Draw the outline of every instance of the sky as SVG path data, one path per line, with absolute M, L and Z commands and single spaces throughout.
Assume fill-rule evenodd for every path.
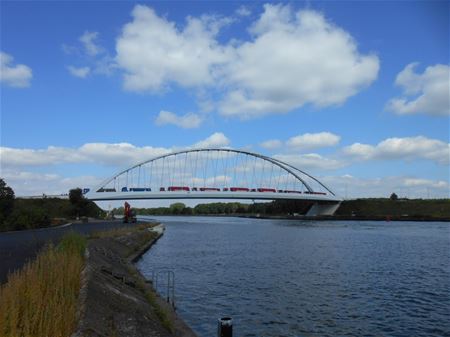
M 293 1 L 289 2 L 187 1 L 136 2 L 126 1 L 34 1 L 0 1 L 1 121 L 0 174 L 19 196 L 66 193 L 73 187 L 91 187 L 129 166 L 161 154 L 194 147 L 228 147 L 264 154 L 292 164 L 318 178 L 344 198 L 369 197 L 389 197 L 391 193 L 412 198 L 449 198 L 449 115 L 449 1 Z

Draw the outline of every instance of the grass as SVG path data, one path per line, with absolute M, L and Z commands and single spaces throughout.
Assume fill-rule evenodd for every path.
M 131 234 L 139 231 L 143 231 L 149 228 L 156 226 L 156 224 L 154 223 L 142 223 L 144 224 L 140 224 L 133 226 L 125 226 L 104 231 L 99 231 L 93 232 L 90 236 L 90 238 L 96 239 L 97 238 L 108 238 L 122 236 Z
M 146 284 L 140 278 L 136 278 L 137 282 L 137 286 L 143 293 L 145 298 L 148 302 L 153 308 L 157 317 L 158 317 L 164 327 L 169 331 L 173 333 L 174 329 L 173 324 L 169 318 L 167 312 L 158 304 L 155 293 L 154 293 L 148 289 Z
M 0 287 L 0 337 L 63 337 L 70 336 L 76 328 L 77 318 L 78 297 L 81 284 L 80 276 L 84 263 L 84 253 L 86 245 L 86 239 L 82 236 L 71 232 L 63 238 L 58 246 L 49 245 L 40 252 L 35 260 L 26 264 L 22 270 L 9 275 L 7 283 Z

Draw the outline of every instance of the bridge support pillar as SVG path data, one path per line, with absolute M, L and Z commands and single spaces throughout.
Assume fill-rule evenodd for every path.
M 340 202 L 336 203 L 323 203 L 315 202 L 305 215 L 308 216 L 314 216 L 329 215 L 333 215 L 339 207 L 340 206 Z

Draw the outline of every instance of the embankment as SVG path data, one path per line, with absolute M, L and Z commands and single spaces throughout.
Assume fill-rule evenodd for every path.
M 153 288 L 146 281 L 136 268 L 133 263 L 163 235 L 163 227 L 160 225 L 151 229 L 140 226 L 133 230 L 129 228 L 114 230 L 97 234 L 89 241 L 85 268 L 82 275 L 82 286 L 80 297 L 79 325 L 72 337 L 91 336 L 141 337 L 148 336 L 196 336 L 188 326 L 178 318 L 172 308 L 154 292 Z

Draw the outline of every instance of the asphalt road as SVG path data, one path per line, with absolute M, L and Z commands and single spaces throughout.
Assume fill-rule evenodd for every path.
M 40 249 L 47 243 L 52 242 L 56 244 L 63 235 L 68 232 L 73 231 L 84 234 L 89 234 L 93 232 L 111 229 L 113 228 L 127 226 L 133 226 L 136 224 L 124 224 L 119 220 L 113 221 L 98 221 L 86 223 L 76 223 L 50 228 L 46 228 L 0 233 L 0 284 L 7 282 L 7 274 L 21 268 L 27 261 L 35 258 Z

